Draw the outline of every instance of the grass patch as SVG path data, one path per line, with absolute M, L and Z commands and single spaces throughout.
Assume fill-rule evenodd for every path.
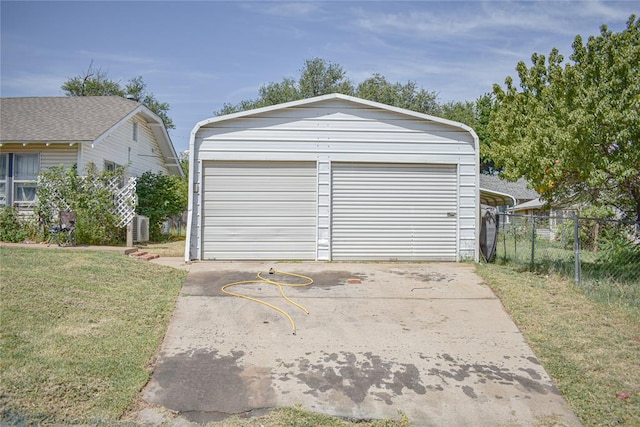
M 397 419 L 371 420 L 349 420 L 311 412 L 300 407 L 277 408 L 263 416 L 249 419 L 235 416 L 222 421 L 206 424 L 211 427 L 327 427 L 410 427 L 411 423 L 404 413 L 399 411 Z
M 126 411 L 150 376 L 148 365 L 158 348 L 186 273 L 123 256 L 114 252 L 48 250 L 0 247 L 0 266 L 2 311 L 0 321 L 0 340 L 2 356 L 0 360 L 0 421 L 11 422 L 54 424 L 114 422 Z
M 477 271 L 497 295 L 568 402 L 585 426 L 640 425 L 640 308 L 616 299 L 605 300 L 590 298 L 588 290 L 574 286 L 571 279 L 553 275 L 547 276 L 519 271 L 511 267 L 487 264 L 477 266 Z M 630 397 L 618 396 L 619 392 L 628 393 Z

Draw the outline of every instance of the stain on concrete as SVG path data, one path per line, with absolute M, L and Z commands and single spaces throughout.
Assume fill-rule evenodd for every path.
M 525 358 L 532 363 L 537 364 L 535 365 L 540 365 L 540 363 L 537 358 L 532 356 L 529 356 Z
M 464 394 L 471 398 L 476 399 L 477 399 L 478 396 L 476 394 L 473 388 L 469 386 L 463 386 L 462 389 Z
M 346 285 L 348 279 L 353 278 L 357 278 L 364 282 L 368 275 L 361 273 L 355 273 L 347 271 L 337 270 L 330 270 L 313 273 L 312 277 L 314 283 L 309 287 L 300 289 L 305 290 L 315 288 L 320 288 L 328 290 L 334 287 Z M 303 274 L 302 272 L 297 274 Z
M 403 276 L 422 282 L 428 283 L 433 282 L 440 282 L 445 281 L 450 282 L 454 280 L 456 274 L 445 274 L 433 271 L 434 272 L 410 272 L 399 270 L 390 270 L 389 272 L 396 275 Z
M 516 385 L 528 393 L 546 394 L 550 393 L 556 395 L 560 394 L 557 388 L 553 385 L 540 382 L 543 378 L 535 369 L 529 368 L 519 368 L 519 370 L 527 373 L 528 377 L 511 372 L 509 369 L 497 366 L 493 364 L 483 364 L 477 363 L 471 364 L 462 362 L 454 358 L 448 354 L 442 354 L 437 357 L 447 362 L 448 368 L 435 367 L 428 370 L 428 374 L 440 378 L 444 385 L 449 385 L 448 380 L 459 382 L 482 384 L 490 381 L 505 385 Z M 476 396 L 472 389 L 465 389 L 463 386 L 463 391 L 468 397 Z
M 223 286 L 230 283 L 257 279 L 256 275 L 244 272 L 234 271 L 206 271 L 202 272 L 191 272 L 187 277 L 183 286 L 183 293 L 193 296 L 227 296 L 220 290 Z
M 206 272 L 192 272 L 188 275 L 183 287 L 183 293 L 192 296 L 228 296 L 221 291 L 222 287 L 230 283 L 245 281 L 259 280 L 256 273 L 240 272 L 242 271 L 222 270 L 224 271 Z M 317 288 L 328 289 L 338 286 L 344 286 L 349 278 L 358 278 L 363 281 L 367 278 L 366 274 L 335 270 L 332 270 L 315 273 L 312 278 L 314 282 L 311 286 L 296 288 L 303 291 L 312 288 Z M 264 271 L 262 276 L 270 280 L 276 281 L 285 284 L 300 284 L 306 281 L 298 277 L 282 274 L 268 274 L 268 271 Z M 300 275 L 308 275 L 308 273 L 302 272 L 291 272 Z M 255 286 L 261 285 L 256 282 Z M 266 284 L 263 286 L 270 286 Z
M 405 364 L 384 360 L 380 357 L 371 353 L 357 354 L 348 352 L 323 353 L 319 359 L 314 362 L 305 358 L 297 359 L 297 370 L 290 373 L 309 389 L 305 393 L 316 397 L 323 393 L 337 393 L 347 397 L 352 404 L 360 404 L 370 395 L 375 396 L 389 405 L 393 403 L 393 398 L 408 390 L 418 394 L 426 394 L 427 388 L 421 381 L 419 369 L 414 364 Z
M 541 379 L 541 375 L 536 371 L 534 369 L 526 368 L 520 368 L 521 371 L 528 373 L 531 377 L 531 378 L 535 380 L 539 380 Z
M 178 354 L 162 359 L 154 371 L 155 390 L 150 403 L 158 404 L 177 412 L 187 419 L 194 422 L 210 422 L 223 419 L 231 414 L 253 414 L 257 408 L 269 408 L 275 406 L 275 392 L 271 385 L 270 368 L 250 366 L 243 367 L 238 363 L 245 353 L 241 351 L 234 351 L 227 355 L 221 355 L 215 350 L 202 350 Z

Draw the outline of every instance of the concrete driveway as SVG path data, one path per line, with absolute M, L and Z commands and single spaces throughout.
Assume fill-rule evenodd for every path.
M 219 420 L 233 414 L 259 415 L 274 407 L 299 405 L 312 411 L 354 419 L 398 418 L 401 410 L 415 426 L 491 426 L 580 425 L 492 291 L 475 275 L 473 265 L 448 263 L 313 263 L 203 262 L 192 264 L 150 381 L 143 393 L 147 408 L 138 413 L 138 422 L 202 423 Z M 230 282 L 254 279 L 257 272 L 291 282 L 286 276 L 266 274 L 270 268 L 310 276 L 316 282 L 310 287 L 284 289 L 290 298 L 309 309 L 310 315 L 283 300 L 276 285 L 256 284 L 232 290 L 262 299 L 287 311 L 293 318 L 298 331 L 294 336 L 289 320 L 282 314 L 259 303 L 221 293 L 221 287 Z

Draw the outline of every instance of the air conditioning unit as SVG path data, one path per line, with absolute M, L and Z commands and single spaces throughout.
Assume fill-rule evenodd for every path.
M 132 228 L 132 238 L 133 242 L 145 242 L 149 241 L 149 218 L 145 216 L 137 215 L 133 217 Z

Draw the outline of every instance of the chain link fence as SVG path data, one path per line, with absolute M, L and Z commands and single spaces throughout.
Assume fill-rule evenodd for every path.
M 530 271 L 546 274 L 554 273 L 572 277 L 578 286 L 597 288 L 599 292 L 610 293 L 612 297 L 623 298 L 635 306 L 640 306 L 640 221 L 628 221 L 599 218 L 583 218 L 573 214 L 569 216 L 546 216 L 499 214 L 495 258 L 495 262 L 519 266 Z

